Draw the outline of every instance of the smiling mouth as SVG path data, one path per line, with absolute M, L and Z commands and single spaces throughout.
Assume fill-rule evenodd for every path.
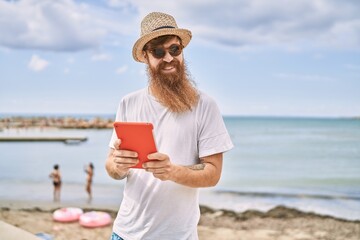
M 163 62 L 160 66 L 160 71 L 167 72 L 171 72 L 176 71 L 177 67 L 177 63 L 175 62 L 167 63 Z
M 163 70 L 171 70 L 175 68 L 172 66 L 167 67 L 163 68 Z
M 172 65 L 168 66 L 170 65 L 164 67 L 163 66 L 162 71 L 167 72 L 175 70 L 177 68 L 174 66 L 170 66 Z

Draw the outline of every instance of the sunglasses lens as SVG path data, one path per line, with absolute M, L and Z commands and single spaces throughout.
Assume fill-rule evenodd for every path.
M 180 55 L 181 51 L 180 45 L 179 45 L 174 44 L 169 47 L 169 52 L 172 56 L 176 56 Z
M 155 48 L 152 52 L 154 57 L 159 59 L 164 57 L 165 55 L 165 49 L 163 48 Z

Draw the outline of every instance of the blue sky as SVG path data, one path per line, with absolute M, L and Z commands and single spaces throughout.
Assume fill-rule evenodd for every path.
M 223 115 L 258 116 L 360 116 L 360 1 L 316 0 L 196 0 L 171 1 L 149 0 L 122 1 L 118 0 L 86 1 L 62 0 L 30 0 L 8 1 L 0 0 L 0 113 L 51 113 L 110 114 L 115 112 L 119 101 L 124 95 L 147 85 L 144 64 L 135 62 L 132 58 L 132 47 L 139 35 L 141 19 L 149 12 L 158 11 L 169 13 L 175 17 L 179 26 L 192 31 L 194 37 L 184 52 L 189 69 L 199 89 L 215 98 Z

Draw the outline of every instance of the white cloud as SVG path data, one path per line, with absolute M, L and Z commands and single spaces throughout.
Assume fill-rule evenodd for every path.
M 313 0 L 294 1 L 290 0 L 274 0 L 270 1 L 256 0 L 202 0 L 196 1 L 190 0 L 165 2 L 161 0 L 134 0 L 138 6 L 141 17 L 150 11 L 157 10 L 167 12 L 175 16 L 180 27 L 188 28 L 193 32 L 193 36 L 199 38 L 225 46 L 239 48 L 266 46 L 273 46 L 283 48 L 301 49 L 310 47 L 360 49 L 360 1 Z
M 118 74 L 122 74 L 126 72 L 128 68 L 128 67 L 129 66 L 126 65 L 122 66 L 116 69 L 116 73 Z
M 108 61 L 112 59 L 110 55 L 103 53 L 98 53 L 100 54 L 96 54 L 91 57 L 91 60 L 94 61 Z
M 107 0 L 105 6 L 92 1 L 84 3 L 72 0 L 43 1 L 31 0 L 20 0 L 18 1 L 0 1 L 0 45 L 10 48 L 25 48 L 62 51 L 74 51 L 92 48 L 98 50 L 100 46 L 123 38 L 137 36 L 139 32 L 140 21 L 148 13 L 152 11 L 162 11 L 173 15 L 177 20 L 179 27 L 188 28 L 193 32 L 194 39 L 232 48 L 247 49 L 260 49 L 268 46 L 299 51 L 308 48 L 317 48 L 360 49 L 360 1 L 316 0 L 304 0 L 300 1 L 286 0 L 274 0 L 270 1 L 256 0 L 185 0 L 181 1 L 145 0 Z
M 29 63 L 28 64 L 28 68 L 33 71 L 38 72 L 44 70 L 49 64 L 49 62 L 44 59 L 43 59 L 36 55 L 33 55 L 31 58 Z
M 122 32 L 131 33 L 127 24 L 121 24 L 122 18 L 126 17 L 126 23 L 132 20 L 126 13 L 117 15 L 116 12 L 93 5 L 76 2 L 72 0 L 43 1 L 31 0 L 20 0 L 14 2 L 0 1 L 0 45 L 8 48 L 23 49 L 36 49 L 56 51 L 75 51 L 92 48 L 96 49 L 110 36 L 113 34 L 121 36 Z

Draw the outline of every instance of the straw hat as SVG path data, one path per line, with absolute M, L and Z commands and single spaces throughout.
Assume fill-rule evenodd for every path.
M 133 57 L 136 61 L 141 62 L 146 62 L 142 52 L 145 44 L 151 40 L 160 36 L 169 35 L 177 35 L 181 40 L 184 47 L 190 42 L 192 35 L 190 30 L 178 28 L 175 19 L 170 15 L 164 13 L 158 12 L 152 12 L 143 19 L 141 23 L 141 32 L 140 37 L 135 43 L 133 47 Z

